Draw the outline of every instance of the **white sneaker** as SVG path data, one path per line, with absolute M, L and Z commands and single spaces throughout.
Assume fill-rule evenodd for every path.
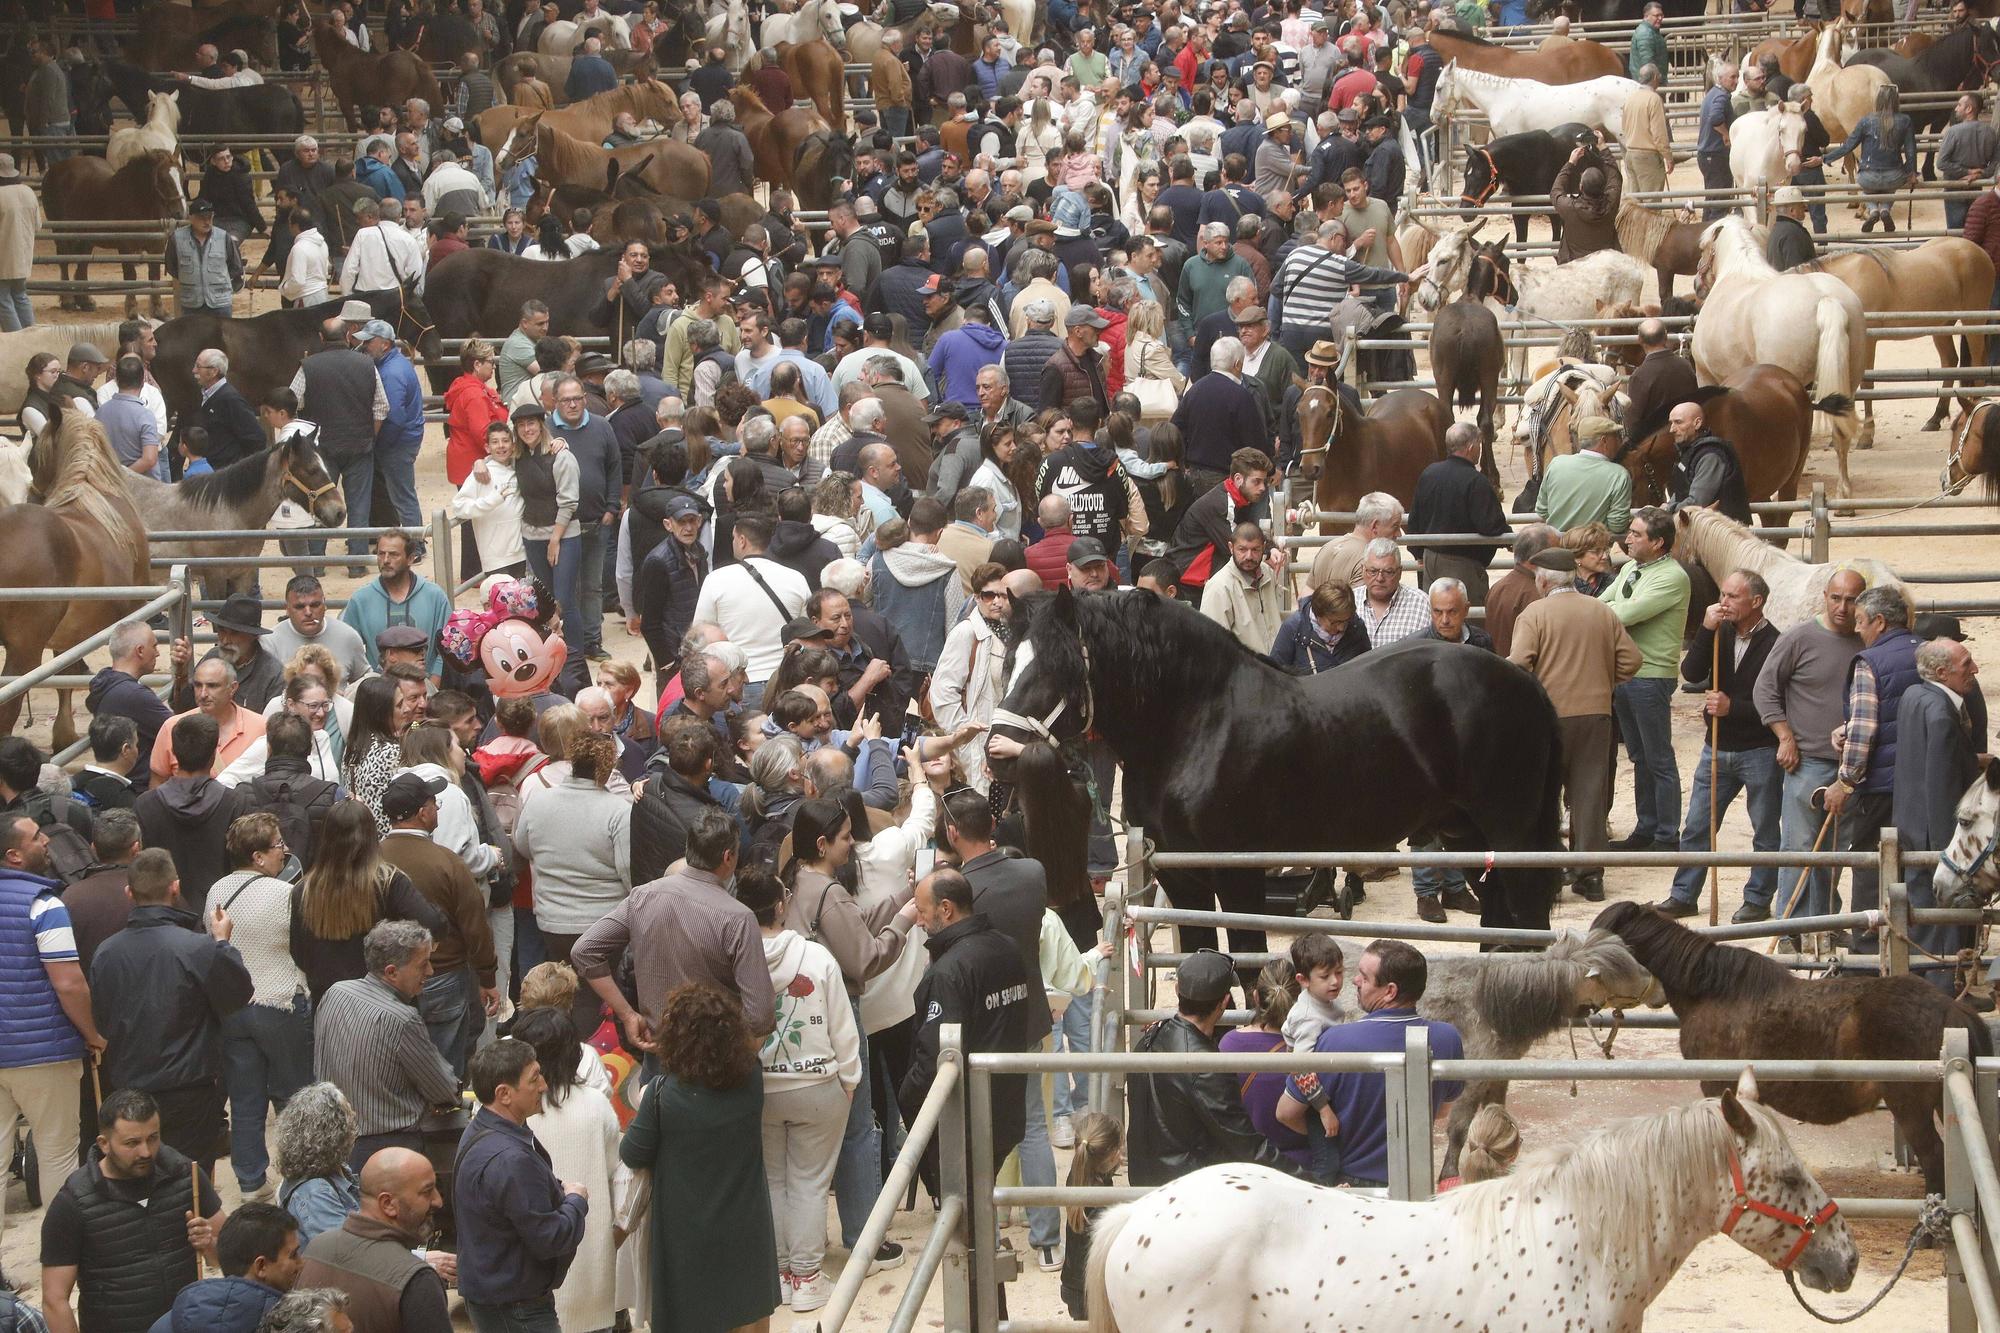
M 1066 1114 L 1056 1114 L 1049 1128 L 1050 1143 L 1054 1148 L 1069 1149 L 1075 1145 L 1075 1135 L 1071 1117 Z
M 900 1267 L 906 1261 L 904 1247 L 897 1242 L 885 1241 L 878 1249 L 871 1261 L 868 1272 L 872 1274 Z
M 1044 1272 L 1058 1272 L 1063 1269 L 1065 1256 L 1063 1246 L 1039 1247 L 1036 1251 L 1038 1268 Z
M 790 1299 L 790 1308 L 797 1313 L 804 1313 L 819 1309 L 830 1301 L 831 1287 L 823 1272 L 817 1272 L 807 1277 L 794 1277 Z

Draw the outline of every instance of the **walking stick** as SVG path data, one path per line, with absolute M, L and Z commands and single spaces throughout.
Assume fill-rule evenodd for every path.
M 199 1196 L 199 1163 L 190 1163 L 190 1215 L 195 1218 L 202 1217 Z M 197 1247 L 196 1252 L 198 1271 L 198 1279 L 206 1279 L 206 1253 Z
M 1716 849 L 1718 818 L 1717 786 L 1715 769 L 1719 734 L 1719 716 L 1711 712 L 1709 720 L 1709 751 L 1710 777 L 1708 827 L 1709 850 L 1712 854 Z M 1716 926 L 1719 921 L 1719 866 L 1711 865 L 1709 873 L 1709 925 Z M 1710 682 L 1711 690 L 1719 687 L 1720 641 L 1719 631 L 1714 634 Z
M 90 1057 L 90 1069 L 95 1105 L 102 1106 L 103 1098 L 101 1080 L 101 1053 L 92 1050 Z

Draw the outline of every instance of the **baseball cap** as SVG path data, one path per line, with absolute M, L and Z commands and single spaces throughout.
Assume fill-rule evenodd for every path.
M 1966 639 L 1959 620 L 1956 616 L 1943 614 L 1927 613 L 1917 617 L 1913 629 L 1919 638 L 1926 641 L 1945 639 L 1963 643 Z
M 465 127 L 463 120 L 456 116 L 445 118 L 443 128 L 446 133 L 455 134 L 462 132 Z
M 833 631 L 819 624 L 811 618 L 802 616 L 789 621 L 781 630 L 781 644 L 789 644 L 795 641 L 803 641 L 807 642 L 831 640 L 834 636 Z
M 205 214 L 213 214 L 215 210 L 213 203 L 205 198 L 198 198 L 190 203 L 187 208 L 188 215 Z
M 429 641 L 425 631 L 413 625 L 388 626 L 376 634 L 376 644 L 379 650 L 407 650 L 427 648 Z
M 393 821 L 408 819 L 416 814 L 447 787 L 447 780 L 441 777 L 426 779 L 413 772 L 407 772 L 392 778 L 384 791 L 381 802 L 384 816 Z
M 1100 330 L 1109 327 L 1109 323 L 1093 309 L 1086 305 L 1073 305 L 1065 317 L 1065 328 L 1087 326 Z
M 667 499 L 664 506 L 664 517 L 669 520 L 675 520 L 692 515 L 701 515 L 701 507 L 692 497 L 682 494 L 674 494 Z
M 1574 553 L 1567 549 L 1559 546 L 1551 546 L 1531 557 L 1528 563 L 1535 568 L 1564 572 L 1573 572 L 1578 568 Z
M 969 420 L 969 413 L 963 404 L 952 400 L 943 400 L 922 418 L 926 424 L 933 424 L 946 419 Z
M 1225 998 L 1237 981 L 1235 966 L 1230 956 L 1205 947 L 1190 954 L 1182 960 L 1176 971 L 1176 992 L 1181 1002 L 1205 1005 L 1211 1005 Z
M 1025 305 L 1025 317 L 1028 323 L 1035 325 L 1052 324 L 1055 318 L 1054 304 L 1046 299 L 1036 299 Z
M 360 329 L 357 336 L 364 341 L 375 339 L 380 339 L 393 342 L 395 338 L 395 331 L 387 322 L 379 319 L 370 319 Z
M 894 336 L 894 325 L 888 314 L 878 311 L 868 314 L 865 318 L 863 324 L 864 333 L 868 336 L 886 340 Z
M 918 290 L 925 295 L 937 294 L 942 284 L 942 276 L 933 272 L 921 285 Z
M 1068 563 L 1080 568 L 1091 564 L 1108 562 L 1109 558 L 1102 544 L 1098 539 L 1090 537 L 1082 537 L 1074 540 L 1068 549 L 1067 556 Z

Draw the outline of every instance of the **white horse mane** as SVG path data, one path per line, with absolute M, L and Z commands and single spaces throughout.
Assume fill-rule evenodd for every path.
M 1750 569 L 1764 578 L 1771 589 L 1764 613 L 1781 632 L 1811 619 L 1821 611 L 1824 587 L 1833 574 L 1847 569 L 1859 574 L 1868 587 L 1887 586 L 1908 592 L 1889 564 L 1870 558 L 1856 558 L 1823 565 L 1803 561 L 1756 536 L 1753 530 L 1712 509 L 1694 507 L 1684 510 L 1689 524 L 1677 531 L 1677 543 L 1685 547 L 1684 553 L 1702 566 L 1718 581 L 1733 569 Z
M 1709 225 L 1702 235 L 1701 244 L 1704 249 L 1714 248 L 1714 277 L 1719 278 L 1733 272 L 1746 271 L 1753 275 L 1766 275 L 1776 273 L 1765 258 L 1764 247 L 1758 240 L 1755 226 L 1745 218 L 1731 214 Z

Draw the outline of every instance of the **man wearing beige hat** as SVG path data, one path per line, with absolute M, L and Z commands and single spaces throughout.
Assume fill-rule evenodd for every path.
M 1582 418 L 1574 428 L 1575 452 L 1556 456 L 1547 466 L 1536 500 L 1536 514 L 1560 533 L 1594 522 L 1603 523 L 1614 537 L 1621 537 L 1630 526 L 1631 478 L 1626 468 L 1615 460 L 1622 445 L 1622 427 L 1610 419 L 1595 415 Z
M 1805 196 L 1798 186 L 1787 184 L 1774 191 L 1772 198 L 1773 215 L 1765 257 L 1774 268 L 1783 271 L 1816 259 L 1816 247 L 1812 236 L 1803 222 L 1807 207 Z
M 1257 147 L 1254 162 L 1253 190 L 1267 199 L 1278 194 L 1289 194 L 1302 169 L 1293 152 L 1294 128 L 1288 112 L 1281 104 L 1266 117 L 1264 138 Z

